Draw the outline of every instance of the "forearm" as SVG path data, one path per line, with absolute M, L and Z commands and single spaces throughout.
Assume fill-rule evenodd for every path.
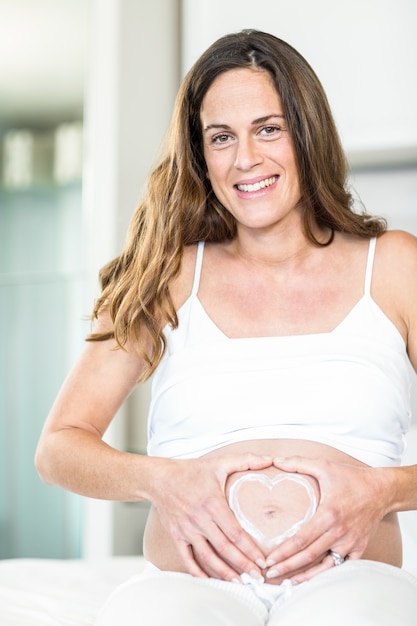
M 49 433 L 42 437 L 36 454 L 35 463 L 40 476 L 46 483 L 55 485 L 82 495 L 99 499 L 130 501 L 151 500 L 151 468 L 159 462 L 163 463 L 164 459 L 155 459 L 141 455 L 124 452 L 114 449 L 92 433 L 78 428 L 68 428 Z
M 397 512 L 411 510 L 417 510 L 417 465 L 391 468 L 383 468 L 380 470 L 385 476 L 385 483 L 388 495 L 387 499 L 389 508 L 388 512 Z

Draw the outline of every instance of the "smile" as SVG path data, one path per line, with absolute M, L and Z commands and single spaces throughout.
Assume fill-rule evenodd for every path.
M 276 182 L 278 178 L 277 176 L 273 176 L 252 184 L 240 184 L 236 185 L 238 190 L 244 192 L 254 192 L 259 191 L 272 185 Z

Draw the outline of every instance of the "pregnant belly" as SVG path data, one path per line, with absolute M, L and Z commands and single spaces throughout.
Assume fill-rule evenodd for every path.
M 242 528 L 248 532 L 266 555 L 276 546 L 297 533 L 300 528 L 312 518 L 316 510 L 319 497 L 318 485 L 314 479 L 308 476 L 297 474 L 289 474 L 272 467 L 260 471 L 255 471 L 235 473 L 230 476 L 226 485 L 226 495 L 230 506 Z
M 290 475 L 273 467 L 264 470 L 233 473 L 228 477 L 225 494 L 231 508 L 242 527 L 249 533 L 265 554 L 288 537 L 293 535 L 314 515 L 320 496 L 318 484 L 313 477 L 306 475 Z M 250 451 L 256 454 L 277 457 L 300 455 L 360 465 L 364 464 L 337 450 L 316 442 L 292 440 L 257 440 L 232 444 L 212 452 L 208 456 L 243 453 Z M 165 570 L 186 571 L 172 541 L 160 521 L 156 510 L 152 508 L 149 516 L 144 539 L 144 553 L 146 558 L 159 568 Z M 386 562 L 395 565 L 401 565 L 401 538 L 396 515 L 392 514 L 383 519 L 369 544 L 363 558 Z

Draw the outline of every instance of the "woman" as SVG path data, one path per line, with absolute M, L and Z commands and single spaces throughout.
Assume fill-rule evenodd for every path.
M 93 313 L 97 321 L 88 345 L 64 385 L 47 420 L 37 451 L 37 467 L 44 480 L 88 496 L 127 501 L 149 500 L 153 504 L 145 533 L 144 552 L 150 564 L 145 575 L 134 579 L 115 592 L 99 616 L 97 624 L 136 624 L 140 618 L 150 624 L 247 624 L 328 623 L 335 618 L 346 624 L 369 614 L 370 624 L 411 624 L 417 608 L 416 581 L 401 571 L 401 539 L 396 512 L 417 508 L 417 468 L 399 468 L 409 417 L 407 357 L 417 366 L 416 238 L 402 232 L 386 232 L 385 221 L 355 212 L 346 186 L 347 166 L 323 89 L 309 65 L 292 47 L 270 35 L 252 30 L 221 38 L 203 54 L 186 77 L 180 90 L 164 154 L 149 180 L 147 193 L 133 217 L 125 250 L 101 272 L 103 291 Z M 102 436 L 117 411 L 138 382 L 155 373 L 149 419 L 149 457 L 120 452 L 103 443 Z M 395 610 L 395 622 L 384 603 Z M 363 595 L 372 594 L 365 607 Z

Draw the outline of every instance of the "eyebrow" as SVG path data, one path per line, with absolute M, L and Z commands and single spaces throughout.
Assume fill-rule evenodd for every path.
M 261 124 L 267 122 L 273 118 L 277 118 L 284 119 L 284 114 L 271 114 L 269 115 L 263 116 L 252 121 L 252 125 Z M 210 124 L 204 127 L 204 132 L 214 129 L 220 129 L 229 130 L 232 128 L 226 124 Z

